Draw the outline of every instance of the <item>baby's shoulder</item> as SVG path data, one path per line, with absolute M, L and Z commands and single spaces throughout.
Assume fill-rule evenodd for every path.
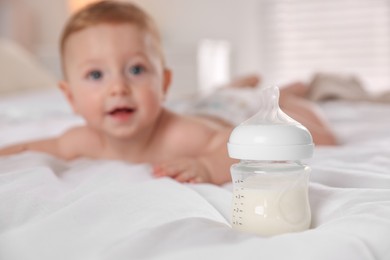
M 179 132 L 175 134 L 177 134 L 181 133 L 184 135 L 189 136 L 186 134 L 195 132 L 204 133 L 214 133 L 215 129 L 211 128 L 206 124 L 205 124 L 200 120 L 197 119 L 199 118 L 183 115 L 175 115 L 170 122 L 168 127 L 170 131 Z
M 65 152 L 79 156 L 90 156 L 93 151 L 99 151 L 102 147 L 99 135 L 93 130 L 86 126 L 80 126 L 69 129 L 60 137 L 60 144 L 64 151 Z
M 69 129 L 65 132 L 63 136 L 74 140 L 82 140 L 91 141 L 96 139 L 100 137 L 97 134 L 97 133 L 87 126 L 78 126 Z
M 185 116 L 177 115 L 171 119 L 166 129 L 166 138 L 171 144 L 175 143 L 176 144 L 187 145 L 188 148 L 193 147 L 204 147 L 218 132 L 217 130 L 192 117 Z

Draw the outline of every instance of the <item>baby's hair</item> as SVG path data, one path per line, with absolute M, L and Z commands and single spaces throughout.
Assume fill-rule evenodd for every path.
M 62 33 L 60 41 L 60 52 L 62 56 L 64 55 L 66 40 L 74 33 L 93 26 L 106 23 L 107 24 L 132 24 L 144 31 L 150 33 L 153 39 L 157 51 L 161 58 L 163 66 L 165 66 L 165 62 L 161 44 L 161 38 L 157 27 L 153 19 L 144 11 L 132 3 L 109 0 L 99 1 L 99 2 L 90 4 L 80 10 L 71 17 L 67 23 Z

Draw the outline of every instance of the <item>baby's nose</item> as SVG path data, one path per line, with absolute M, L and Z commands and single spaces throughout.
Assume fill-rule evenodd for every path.
M 131 93 L 130 87 L 125 79 L 121 78 L 120 78 L 113 82 L 110 89 L 110 94 L 113 95 L 127 95 Z

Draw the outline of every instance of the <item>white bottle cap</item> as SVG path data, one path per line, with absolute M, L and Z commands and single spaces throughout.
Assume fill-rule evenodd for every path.
M 276 87 L 270 87 L 261 90 L 261 107 L 259 112 L 235 128 L 231 133 L 228 144 L 228 153 L 231 158 L 243 160 L 299 160 L 312 157 L 314 146 L 311 134 L 304 126 L 287 115 L 279 108 L 279 89 Z

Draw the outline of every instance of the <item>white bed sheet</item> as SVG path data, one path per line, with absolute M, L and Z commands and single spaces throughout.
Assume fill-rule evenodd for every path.
M 316 147 L 314 158 L 307 161 L 312 167 L 310 190 L 310 203 L 312 211 L 312 225 L 309 231 L 287 234 L 267 238 L 235 231 L 230 228 L 231 183 L 221 186 L 207 184 L 181 184 L 167 178 L 153 179 L 149 165 L 138 165 L 117 161 L 92 160 L 82 159 L 67 163 L 45 154 L 29 152 L 0 159 L 0 260 L 49 259 L 215 259 L 321 259 L 386 260 L 390 258 L 390 105 L 371 104 L 365 103 L 332 102 L 322 105 L 344 146 L 333 148 Z M 73 115 L 59 93 L 54 90 L 0 100 L 0 146 L 24 140 L 56 135 L 73 125 L 82 123 L 81 119 Z

